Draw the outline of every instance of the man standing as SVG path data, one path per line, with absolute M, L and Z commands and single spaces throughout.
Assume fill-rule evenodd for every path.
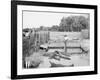
M 65 43 L 64 49 L 66 55 L 67 52 L 67 46 L 68 36 L 66 35 L 64 35 L 64 45 Z

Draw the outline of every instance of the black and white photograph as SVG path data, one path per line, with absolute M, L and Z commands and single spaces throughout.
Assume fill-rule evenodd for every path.
M 56 12 L 37 11 L 23 11 L 23 49 L 23 68 L 29 69 L 30 68 L 44 68 L 63 67 L 72 67 L 85 66 L 89 66 L 90 64 L 90 45 L 89 47 L 90 41 L 90 23 L 90 19 L 89 14 L 76 13 L 62 12 L 64 13 Z
M 34 78 L 45 77 L 49 77 L 77 75 L 96 74 L 97 72 L 97 49 L 96 51 L 97 44 L 96 42 L 97 38 L 96 34 L 97 26 L 96 21 L 97 23 L 97 7 L 92 5 L 85 5 L 71 4 L 51 3 L 36 2 L 18 1 L 14 2 L 13 0 L 12 5 L 12 16 L 13 14 L 12 21 L 12 61 L 12 78 Z

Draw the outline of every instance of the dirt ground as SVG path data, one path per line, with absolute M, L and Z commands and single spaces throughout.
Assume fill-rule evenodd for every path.
M 54 51 L 54 49 L 51 49 L 51 54 L 50 51 L 48 55 L 48 52 L 40 51 L 36 53 L 33 53 L 28 60 L 29 61 L 32 63 L 30 64 L 35 66 L 34 63 L 39 66 L 36 68 L 43 68 L 58 67 L 67 67 L 74 66 L 72 67 L 85 66 L 89 66 L 90 64 L 90 53 L 89 52 L 87 53 L 82 53 L 78 54 L 80 53 L 75 54 L 77 53 L 73 54 L 69 54 L 71 55 L 67 57 L 71 59 L 70 60 L 62 58 L 61 58 L 58 60 L 53 58 L 51 59 L 48 57 L 52 56 L 52 55 Z M 81 45 L 86 51 L 88 49 L 89 51 L 89 40 L 82 40 L 80 44 L 81 44 Z M 44 56 L 45 55 L 47 56 Z

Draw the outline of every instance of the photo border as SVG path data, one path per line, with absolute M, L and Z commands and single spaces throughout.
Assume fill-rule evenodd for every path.
M 65 76 L 69 76 L 84 75 L 97 74 L 97 5 L 86 5 L 76 4 L 72 4 L 56 3 L 41 2 L 27 1 L 11 1 L 11 78 L 14 79 L 22 79 L 31 78 L 35 78 L 50 77 L 56 77 Z M 55 73 L 41 74 L 21 75 L 17 75 L 17 5 L 25 5 L 42 6 L 53 7 L 57 7 L 70 8 L 74 8 L 89 9 L 93 9 L 94 11 L 94 27 L 95 25 L 94 30 L 94 54 L 95 52 L 94 59 L 94 71 L 90 71 L 76 72 L 69 72 L 65 73 L 67 72 L 59 73 Z

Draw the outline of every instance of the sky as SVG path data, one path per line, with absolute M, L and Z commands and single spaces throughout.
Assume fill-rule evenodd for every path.
M 83 14 L 69 13 L 59 13 L 45 12 L 36 12 L 30 11 L 32 12 L 27 11 L 23 11 L 23 28 L 39 28 L 40 26 L 51 27 L 53 26 L 51 25 L 59 25 L 61 21 L 61 20 L 63 17 L 67 17 L 72 15 L 77 16 L 81 15 L 87 17 L 88 17 L 88 14 Z

